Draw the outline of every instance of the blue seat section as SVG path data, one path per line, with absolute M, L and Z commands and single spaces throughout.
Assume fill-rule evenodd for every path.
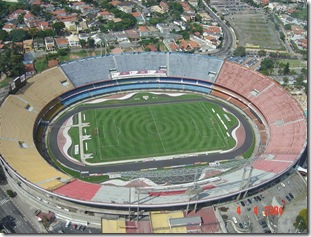
M 205 81 L 203 81 L 199 80 L 198 83 L 200 85 L 212 87 L 213 84 L 209 82 Z
M 169 63 L 167 66 L 168 72 L 168 76 L 199 79 L 206 80 L 211 82 L 215 82 L 215 81 L 223 63 L 223 60 L 215 58 L 209 56 L 205 56 L 196 54 L 172 53 L 169 56 Z
M 120 89 L 123 91 L 132 90 L 149 89 L 158 89 L 159 87 L 158 83 L 146 83 L 142 84 L 127 84 L 119 85 Z
M 137 71 L 148 70 L 159 70 L 159 67 L 164 66 L 166 66 L 167 62 L 167 54 L 163 53 L 132 53 L 128 54 L 124 54 L 114 55 L 114 58 L 116 63 L 116 67 L 119 72 Z
M 91 97 L 92 96 L 88 93 L 90 92 L 85 92 L 80 94 L 79 94 L 71 97 L 63 101 L 62 100 L 63 105 L 67 106 L 75 103 L 81 100 Z
M 153 89 L 171 89 L 184 90 L 195 91 L 205 93 L 210 93 L 212 89 L 202 87 L 198 85 L 180 84 L 180 79 L 175 78 L 175 83 L 165 82 L 164 81 L 160 82 L 145 82 L 140 80 L 143 78 L 138 78 L 134 84 L 133 81 L 134 79 L 129 80 L 123 80 L 124 84 L 117 84 L 111 80 L 111 83 L 105 82 L 97 83 L 92 85 L 88 85 L 84 87 L 78 88 L 66 93 L 60 97 L 62 103 L 66 106 L 70 105 L 84 99 L 108 93 L 112 93 L 122 91 L 134 90 Z M 155 80 L 159 78 L 146 78 L 149 80 L 153 79 Z M 127 85 L 125 81 L 129 82 Z
M 180 84 L 165 83 L 161 83 L 160 86 L 161 89 L 173 89 L 184 90 L 184 85 Z
M 116 85 L 117 83 L 117 81 L 113 80 L 109 80 L 107 81 L 103 81 L 95 84 L 92 86 L 97 87 L 105 86 Z
M 110 86 L 112 87 L 100 88 L 99 88 L 89 92 L 89 93 L 91 96 L 95 96 L 107 93 L 117 92 L 121 91 L 120 90 L 119 86 Z
M 72 96 L 72 95 L 81 93 L 81 92 L 90 90 L 90 89 L 94 88 L 94 85 L 92 84 L 90 85 L 89 85 L 77 88 L 63 94 L 59 97 L 61 101 L 67 98 Z
M 140 78 L 134 78 L 124 79 L 120 79 L 116 80 L 118 84 L 132 83 L 143 82 L 148 82 L 146 83 L 154 81 L 155 82 L 159 79 L 155 77 L 142 77 Z
M 198 80 L 184 79 L 183 78 L 183 82 L 186 83 L 192 83 L 192 84 L 197 82 Z
M 179 78 L 172 77 L 169 77 L 165 78 L 160 78 L 161 83 L 162 81 L 165 82 L 172 82 L 177 83 L 175 82 L 180 83 L 181 83 L 181 80 L 183 79 Z
M 116 66 L 113 57 L 114 56 L 108 56 L 98 57 L 94 57 L 86 58 L 61 64 L 60 66 L 64 72 L 71 81 L 73 85 L 77 87 L 96 82 L 109 79 L 109 70 L 117 67 Z
M 194 85 L 184 85 L 185 90 L 195 91 L 209 94 L 211 91 L 211 89 L 198 86 Z

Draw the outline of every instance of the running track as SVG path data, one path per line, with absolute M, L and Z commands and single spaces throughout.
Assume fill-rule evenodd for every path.
M 188 164 L 192 164 L 196 162 L 213 162 L 219 160 L 232 159 L 244 153 L 251 145 L 253 140 L 252 131 L 252 127 L 243 115 L 231 106 L 220 101 L 207 98 L 202 99 L 190 99 L 186 100 L 164 101 L 153 102 L 135 103 L 113 105 L 90 105 L 83 107 L 79 107 L 69 111 L 61 117 L 51 126 L 51 130 L 49 134 L 48 145 L 54 157 L 56 157 L 62 164 L 75 170 L 84 171 L 88 171 L 90 174 L 114 172 L 133 171 L 151 168 L 160 168 L 170 166 Z M 240 121 L 242 126 L 244 126 L 246 138 L 244 144 L 237 149 L 227 153 L 221 154 L 213 154 L 196 156 L 184 158 L 180 158 L 165 160 L 119 164 L 96 166 L 82 166 L 72 162 L 65 157 L 59 149 L 57 142 L 58 130 L 68 118 L 77 113 L 87 109 L 96 109 L 137 106 L 144 106 L 147 104 L 161 104 L 189 102 L 198 102 L 201 101 L 210 101 L 226 109 L 235 115 Z

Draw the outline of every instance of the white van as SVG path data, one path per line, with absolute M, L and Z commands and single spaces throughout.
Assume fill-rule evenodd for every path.
M 70 226 L 71 222 L 72 221 L 67 221 L 65 225 L 66 229 L 67 228 Z

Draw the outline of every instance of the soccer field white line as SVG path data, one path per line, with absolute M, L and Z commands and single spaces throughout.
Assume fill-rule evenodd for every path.
M 159 137 L 163 148 L 165 153 L 166 153 L 166 149 L 165 148 L 161 137 L 159 132 L 158 127 L 156 123 L 151 110 L 149 106 L 148 107 L 150 112 L 156 127 L 157 131 Z
M 211 112 L 210 114 L 210 112 L 205 106 L 202 102 L 200 103 L 203 108 L 203 110 L 206 114 L 208 117 L 213 117 L 215 120 L 215 118 Z M 218 132 L 216 128 L 216 131 L 219 137 L 223 139 L 220 140 L 222 141 L 224 146 L 227 145 L 228 147 L 228 143 L 229 142 L 225 141 L 224 137 L 222 137 Z M 221 132 L 221 129 L 219 125 L 219 123 L 217 123 L 217 125 Z

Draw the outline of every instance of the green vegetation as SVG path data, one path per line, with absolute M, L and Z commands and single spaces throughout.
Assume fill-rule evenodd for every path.
M 284 59 L 276 61 L 281 64 L 281 63 L 285 65 L 286 64 L 288 63 L 289 64 L 289 68 L 301 67 L 302 65 L 301 60 L 297 59 Z
M 35 68 L 36 72 L 41 72 L 47 68 L 47 61 L 45 57 L 44 58 L 36 59 L 34 63 Z
M 13 191 L 9 189 L 7 190 L 6 191 L 7 195 L 12 198 L 16 196 L 16 193 Z
M 239 45 L 248 48 L 264 49 L 279 50 L 283 50 L 284 48 L 277 36 L 278 36 L 278 32 L 275 30 L 274 23 L 270 20 L 262 13 L 255 13 L 253 14 L 237 14 L 233 15 L 230 19 L 230 24 L 234 29 L 236 33 L 239 40 Z
M 7 44 L 5 48 L 2 51 L 0 55 L 0 73 L 3 72 L 7 76 L 11 76 L 13 77 L 22 75 L 25 71 L 24 64 L 22 63 L 23 59 L 23 52 L 22 47 L 18 45 L 13 43 L 14 44 Z
M 308 212 L 306 208 L 304 209 L 302 209 L 299 213 L 296 218 L 296 220 L 293 225 L 301 232 L 307 229 L 308 227 Z
M 245 56 L 246 55 L 246 51 L 245 47 L 239 46 L 234 50 L 233 55 L 236 56 Z
M 216 115 L 218 113 L 222 120 L 227 125 L 228 129 L 237 123 L 236 118 L 231 114 L 224 111 L 216 105 L 209 102 L 203 101 L 201 102 L 188 102 L 154 105 L 146 103 L 144 106 L 84 110 L 82 114 L 87 119 L 83 122 L 91 123 L 89 127 L 83 127 L 83 135 L 87 134 L 91 135 L 91 139 L 84 141 L 84 153 L 93 153 L 93 157 L 86 161 L 96 163 L 101 162 L 158 156 L 217 150 L 226 150 L 232 148 L 235 144 L 234 138 L 226 136 L 226 130 Z M 216 113 L 212 112 L 213 108 Z
M 259 49 L 258 54 L 260 57 L 265 57 L 267 53 L 265 50 L 260 50 Z
M 308 19 L 308 11 L 307 7 L 303 7 L 305 8 L 298 8 L 296 9 L 297 11 L 291 13 L 291 16 L 294 18 L 301 19 L 299 20 L 307 21 Z
M 260 70 L 261 73 L 265 75 L 271 75 L 272 72 L 274 68 L 274 61 L 272 59 L 266 58 L 265 59 L 261 61 Z

